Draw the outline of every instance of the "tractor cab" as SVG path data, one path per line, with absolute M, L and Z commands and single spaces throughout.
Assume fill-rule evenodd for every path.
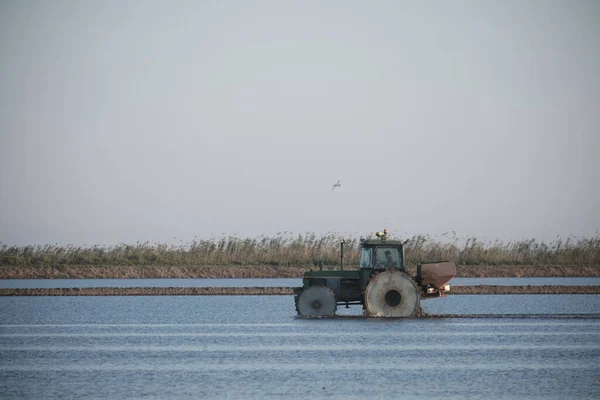
M 387 230 L 376 233 L 377 239 L 361 239 L 360 244 L 361 248 L 359 264 L 360 270 L 360 286 L 364 289 L 374 274 L 386 270 L 395 270 L 406 273 L 406 268 L 404 260 L 404 242 L 396 240 L 387 240 Z
M 360 265 L 360 269 L 374 269 L 378 270 L 395 269 L 405 271 L 403 248 L 403 243 L 399 241 L 367 240 L 361 242 Z

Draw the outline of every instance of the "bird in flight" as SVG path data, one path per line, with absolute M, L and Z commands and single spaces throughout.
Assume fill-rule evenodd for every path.
M 338 180 L 338 182 L 334 184 L 333 183 L 332 192 L 336 187 L 340 187 L 341 185 L 340 180 Z

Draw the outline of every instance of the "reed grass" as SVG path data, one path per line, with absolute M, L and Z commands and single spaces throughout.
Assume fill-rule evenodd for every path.
M 57 245 L 9 246 L 0 242 L 0 266 L 69 266 L 73 265 L 114 266 L 216 266 L 220 265 L 277 266 L 337 266 L 340 262 L 340 242 L 344 240 L 344 265 L 358 267 L 360 248 L 360 238 L 345 237 L 335 233 L 319 236 L 313 233 L 295 235 L 287 232 L 273 237 L 241 238 L 234 236 L 225 236 L 175 245 L 144 242 L 132 245 L 123 243 L 112 246 L 63 246 Z M 594 237 L 578 239 L 572 236 L 566 239 L 557 238 L 549 243 L 532 239 L 504 242 L 497 240 L 490 242 L 473 237 L 462 239 L 457 237 L 421 235 L 413 236 L 405 245 L 406 264 L 411 265 L 427 261 L 451 260 L 460 265 L 569 265 L 600 266 L 600 233 Z

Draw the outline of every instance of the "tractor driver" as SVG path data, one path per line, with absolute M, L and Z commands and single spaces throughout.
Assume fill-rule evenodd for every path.
M 385 268 L 388 269 L 393 268 L 397 268 L 398 266 L 398 264 L 393 260 L 392 256 L 391 251 L 387 250 L 384 254 L 385 254 Z

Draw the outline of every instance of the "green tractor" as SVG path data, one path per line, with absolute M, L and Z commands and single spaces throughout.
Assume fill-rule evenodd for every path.
M 376 233 L 377 239 L 361 239 L 360 268 L 356 270 L 343 270 L 343 241 L 341 245 L 341 270 L 326 271 L 320 270 L 306 272 L 303 277 L 303 286 L 295 289 L 295 302 L 298 315 L 304 317 L 323 317 L 334 316 L 338 305 L 362 305 L 365 316 L 380 317 L 412 317 L 419 311 L 421 299 L 441 297 L 450 290 L 449 281 L 457 275 L 455 262 L 445 261 L 421 263 L 417 265 L 417 272 L 415 277 L 408 276 L 404 260 L 404 242 L 387 238 L 387 230 Z

